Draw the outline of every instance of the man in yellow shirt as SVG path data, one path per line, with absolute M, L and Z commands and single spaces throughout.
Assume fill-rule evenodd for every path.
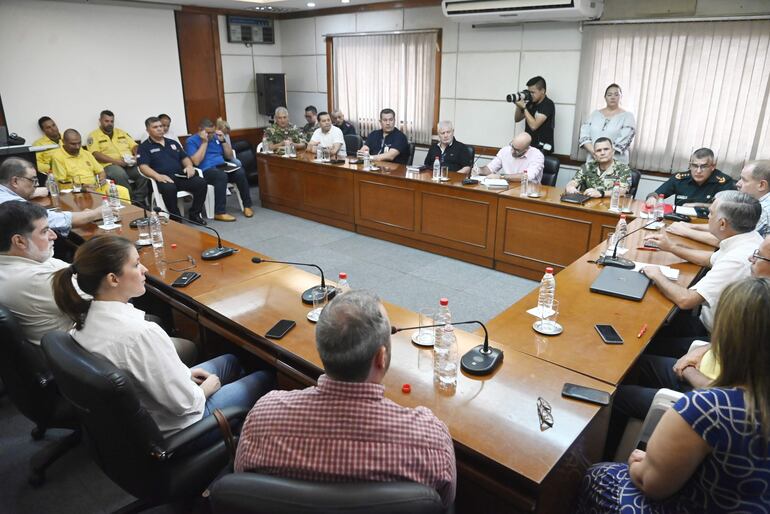
M 45 135 L 33 142 L 33 146 L 42 146 L 57 145 L 61 147 L 62 141 L 60 132 L 54 120 L 47 116 L 44 116 L 38 119 L 38 125 Z M 58 149 L 53 147 L 52 149 L 38 152 L 36 152 L 36 162 L 38 171 L 45 174 L 51 172 L 51 161 L 53 153 Z
M 108 194 L 109 185 L 106 181 L 105 173 L 101 166 L 90 152 L 81 148 L 82 139 L 79 133 L 73 129 L 68 129 L 64 131 L 62 147 L 54 152 L 52 159 L 52 170 L 57 181 L 62 182 L 71 182 L 75 176 L 79 177 L 84 185 L 97 192 L 103 194 Z M 130 198 L 129 191 L 125 187 L 117 185 L 119 195 L 121 200 L 129 202 Z
M 133 198 L 139 202 L 146 202 L 148 190 L 148 180 L 139 173 L 135 156 L 138 145 L 128 133 L 114 126 L 114 113 L 108 110 L 100 112 L 99 123 L 99 128 L 91 132 L 87 140 L 87 149 L 102 166 L 108 178 L 132 192 Z M 133 186 L 129 181 L 133 180 Z

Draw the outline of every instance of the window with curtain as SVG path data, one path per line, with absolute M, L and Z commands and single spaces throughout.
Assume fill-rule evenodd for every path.
M 344 112 L 347 118 L 357 123 L 363 136 L 379 127 L 379 112 L 385 108 L 392 108 L 396 113 L 397 127 L 404 132 L 409 140 L 416 143 L 429 144 L 433 127 L 436 79 L 437 31 L 412 33 L 333 37 L 333 97 L 334 107 Z
M 595 109 L 604 107 L 604 90 L 611 83 L 618 83 L 623 89 L 622 107 L 635 115 L 637 124 L 636 136 L 631 149 L 631 166 L 639 169 L 667 171 L 685 169 L 692 151 L 701 147 L 712 148 L 722 171 L 737 176 L 744 160 L 770 158 L 770 105 L 770 21 L 755 21 L 674 23 L 585 26 L 574 134 L 578 134 L 580 125 Z M 572 158 L 585 158 L 585 150 L 579 149 L 576 137 L 572 147 Z

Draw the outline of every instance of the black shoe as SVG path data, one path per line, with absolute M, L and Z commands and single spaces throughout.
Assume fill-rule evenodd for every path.
M 192 215 L 191 216 L 190 214 L 189 219 L 195 223 L 197 223 L 205 226 L 208 224 L 207 223 L 201 215 L 200 213 Z

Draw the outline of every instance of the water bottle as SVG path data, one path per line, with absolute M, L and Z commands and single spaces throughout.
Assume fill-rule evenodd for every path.
M 616 245 L 618 249 L 625 248 L 625 240 L 623 239 L 626 235 L 628 231 L 627 226 L 626 215 L 621 215 L 618 222 L 616 226 L 615 237 Z M 613 252 L 614 254 L 614 247 Z
M 662 219 L 664 215 L 664 203 L 665 196 L 662 194 L 660 194 L 655 204 L 653 215 L 654 219 Z
M 57 182 L 54 177 L 53 173 L 48 173 L 46 184 L 50 197 L 53 199 L 57 198 L 59 194 L 59 187 Z
M 284 145 L 284 155 L 288 157 L 291 155 L 291 149 L 290 151 L 291 143 L 287 142 Z
M 371 168 L 371 158 L 369 152 L 364 152 L 363 157 L 363 169 L 366 170 L 370 170 Z
M 263 133 L 262 142 L 262 153 L 266 153 L 265 154 L 269 152 L 269 141 L 267 136 L 266 133 Z
M 619 203 L 620 199 L 620 183 L 616 180 L 611 193 L 610 208 L 611 211 L 619 211 L 620 209 Z
M 521 179 L 520 186 L 520 196 L 525 198 L 528 194 L 528 175 L 525 171 Z
M 432 174 L 432 180 L 434 181 L 438 181 L 440 180 L 441 172 L 441 165 L 440 160 L 438 156 L 436 156 L 434 160 Z
M 351 288 L 348 281 L 347 273 L 343 272 L 339 272 L 339 277 L 337 289 L 337 294 L 339 295 L 344 293 L 350 291 Z
M 149 227 L 150 225 L 150 235 L 153 247 L 158 248 L 163 247 L 163 236 L 161 223 L 158 214 L 154 211 L 150 216 Z
M 110 226 L 115 225 L 115 220 L 112 208 L 109 204 L 108 199 L 104 198 L 102 202 L 101 212 L 102 214 L 102 224 L 105 226 Z
M 450 391 L 456 389 L 458 369 L 458 350 L 457 341 L 452 324 L 448 324 L 443 328 L 441 338 L 434 341 L 434 384 L 438 386 L 439 390 L 446 391 Z
M 556 285 L 552 267 L 547 267 L 544 275 L 541 281 L 539 291 L 538 304 L 541 315 L 544 318 L 547 311 L 552 308 L 555 295 L 555 289 Z
M 323 149 L 320 144 L 316 148 L 316 160 L 318 161 L 322 161 L 323 159 Z
M 434 329 L 434 341 L 438 341 L 441 337 L 443 332 L 443 324 L 451 323 L 451 314 L 449 310 L 447 298 L 441 298 L 439 304 L 439 308 L 437 312 L 434 320 L 434 324 L 441 325 Z
M 110 206 L 114 209 L 118 209 L 121 208 L 121 202 L 119 196 L 118 190 L 113 180 L 110 180 L 109 183 L 108 193 Z

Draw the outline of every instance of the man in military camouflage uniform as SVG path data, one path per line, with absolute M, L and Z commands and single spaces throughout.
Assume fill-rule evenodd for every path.
M 677 173 L 647 196 L 647 201 L 650 205 L 654 203 L 653 199 L 662 194 L 666 197 L 675 195 L 676 205 L 693 204 L 708 205 L 713 201 L 714 197 L 719 191 L 737 189 L 734 179 L 728 175 L 716 169 L 716 162 L 713 151 L 708 148 L 702 148 L 695 151 L 690 158 L 689 171 Z
M 265 132 L 269 145 L 269 149 L 274 152 L 281 154 L 283 153 L 286 142 L 294 143 L 297 151 L 303 150 L 306 146 L 306 141 L 303 136 L 301 130 L 294 125 L 289 123 L 289 111 L 284 107 L 278 107 L 275 112 L 275 123 L 266 129 Z
M 594 143 L 596 160 L 585 164 L 580 168 L 573 178 L 566 186 L 566 192 L 570 194 L 581 192 L 589 197 L 599 198 L 611 193 L 615 182 L 619 182 L 622 194 L 626 192 L 631 186 L 632 175 L 631 170 L 627 164 L 614 160 L 614 150 L 612 141 L 605 137 L 600 137 Z
M 303 136 L 306 141 L 310 141 L 310 139 L 317 128 L 319 128 L 318 117 L 318 112 L 316 107 L 312 105 L 306 107 L 304 115 L 307 122 L 302 129 Z

